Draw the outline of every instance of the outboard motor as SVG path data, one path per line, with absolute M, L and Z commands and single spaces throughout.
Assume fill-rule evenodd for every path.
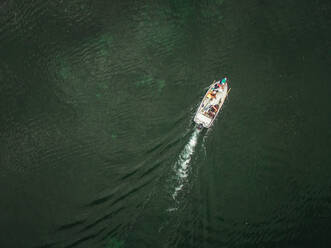
M 197 129 L 199 130 L 203 129 L 203 124 L 199 123 L 201 124 L 198 124 Z

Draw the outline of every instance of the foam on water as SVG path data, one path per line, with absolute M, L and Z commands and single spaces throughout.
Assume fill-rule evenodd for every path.
M 196 147 L 200 130 L 196 129 L 192 134 L 188 142 L 183 149 L 179 155 L 177 160 L 175 163 L 173 168 L 176 174 L 176 180 L 175 184 L 176 186 L 173 193 L 172 192 L 172 197 L 175 201 L 176 200 L 178 193 L 182 190 L 184 186 L 187 181 L 187 178 L 189 174 L 189 168 L 190 162 Z

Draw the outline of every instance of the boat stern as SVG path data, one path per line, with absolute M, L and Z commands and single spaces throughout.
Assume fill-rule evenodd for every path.
M 210 127 L 212 123 L 212 119 L 207 117 L 204 115 L 200 113 L 197 113 L 194 119 L 194 122 L 198 124 L 198 126 L 202 125 L 203 127 L 208 128 Z

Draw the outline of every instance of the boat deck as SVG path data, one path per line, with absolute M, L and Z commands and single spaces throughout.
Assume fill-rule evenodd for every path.
M 211 84 L 201 103 L 195 116 L 194 121 L 198 124 L 202 124 L 204 127 L 209 128 L 212 124 L 217 115 L 221 108 L 227 95 L 228 87 L 227 83 L 222 87 L 218 88 L 218 92 L 216 94 L 215 98 L 208 98 L 207 96 L 210 91 L 212 91 L 213 87 L 214 87 L 215 83 L 219 83 L 219 81 L 212 84 Z M 219 107 L 217 111 L 214 116 L 210 116 L 208 113 L 211 106 L 216 105 L 218 103 Z

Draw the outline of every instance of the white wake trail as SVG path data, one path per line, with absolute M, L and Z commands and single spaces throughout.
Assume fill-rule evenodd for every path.
M 200 130 L 196 129 L 192 134 L 188 142 L 183 149 L 179 155 L 178 159 L 175 163 L 173 168 L 176 174 L 176 183 L 175 181 L 176 186 L 173 193 L 172 192 L 172 197 L 175 201 L 176 199 L 178 194 L 183 188 L 188 179 L 189 171 L 189 167 L 192 156 L 196 147 Z

